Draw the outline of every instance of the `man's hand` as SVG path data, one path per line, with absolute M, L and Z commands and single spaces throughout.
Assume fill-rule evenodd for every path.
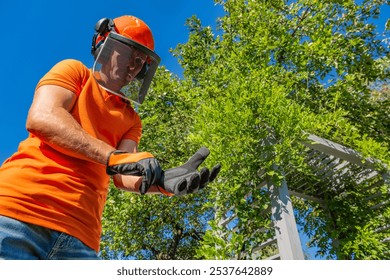
M 184 164 L 178 167 L 169 169 L 165 171 L 163 171 L 159 185 L 164 189 L 166 195 L 166 192 L 179 196 L 197 192 L 207 186 L 207 184 L 215 179 L 219 172 L 221 168 L 220 164 L 213 167 L 211 171 L 205 167 L 198 171 L 197 169 L 203 162 L 206 159 L 210 152 L 206 147 L 202 147 Z
M 145 152 L 134 153 L 130 153 L 122 151 L 113 151 L 109 156 L 107 162 L 107 166 L 106 171 L 108 175 L 113 175 L 117 174 L 126 175 L 142 176 L 142 183 L 140 187 L 140 193 L 144 194 L 147 192 L 151 185 L 157 184 L 160 180 L 162 174 L 162 170 L 158 161 L 154 158 L 152 154 Z

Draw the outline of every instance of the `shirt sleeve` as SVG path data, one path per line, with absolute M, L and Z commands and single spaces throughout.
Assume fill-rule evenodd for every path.
M 140 141 L 142 134 L 142 123 L 140 118 L 138 114 L 132 109 L 133 119 L 133 124 L 127 132 L 123 135 L 122 140 L 127 139 L 135 141 L 138 144 Z
M 67 59 L 62 61 L 58 63 L 49 70 L 41 79 L 37 84 L 36 89 L 44 85 L 55 85 L 60 86 L 69 90 L 78 95 L 80 94 L 83 85 L 84 85 L 90 74 L 89 70 L 84 64 L 79 61 L 71 59 Z

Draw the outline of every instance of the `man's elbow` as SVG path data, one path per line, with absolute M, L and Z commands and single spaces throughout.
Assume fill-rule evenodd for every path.
M 44 117 L 40 116 L 38 114 L 31 112 L 29 112 L 26 123 L 26 130 L 30 133 L 35 135 L 39 135 L 43 132 L 45 127 L 47 127 L 47 125 Z

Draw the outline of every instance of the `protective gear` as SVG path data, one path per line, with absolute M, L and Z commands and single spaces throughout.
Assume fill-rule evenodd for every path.
M 93 68 L 93 75 L 100 85 L 108 91 L 125 99 L 141 104 L 144 100 L 154 75 L 160 62 L 160 58 L 154 51 L 154 40 L 150 29 L 144 22 L 137 18 L 132 16 L 123 16 L 113 20 L 105 18 L 98 21 L 95 27 L 96 32 L 93 38 L 91 51 L 95 58 L 95 62 Z
M 107 162 L 107 166 L 106 171 L 108 175 L 113 175 L 117 174 L 126 175 L 143 176 L 141 187 L 140 185 L 140 193 L 144 194 L 147 192 L 151 185 L 154 185 L 158 183 L 160 179 L 162 174 L 162 170 L 158 161 L 153 156 L 153 155 L 147 152 L 131 153 L 126 152 L 117 150 L 112 152 L 108 157 Z
M 118 33 L 139 43 L 145 46 L 151 50 L 154 50 L 154 41 L 152 33 L 149 27 L 141 20 L 133 16 L 123 16 L 115 19 L 114 20 L 115 27 Z
M 162 193 L 169 196 L 174 195 L 172 194 L 179 196 L 186 195 L 191 193 L 195 193 L 207 186 L 208 183 L 213 181 L 216 177 L 220 171 L 222 165 L 218 164 L 212 168 L 211 173 L 207 167 L 203 167 L 198 173 L 197 169 L 202 163 L 206 159 L 210 152 L 206 147 L 202 147 L 184 164 L 178 167 L 169 169 L 163 172 L 161 179 L 159 183 L 159 188 Z

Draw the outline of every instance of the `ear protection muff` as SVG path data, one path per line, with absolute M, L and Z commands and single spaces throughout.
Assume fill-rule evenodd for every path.
M 105 18 L 101 18 L 95 25 L 95 33 L 92 39 L 92 45 L 91 50 L 92 56 L 93 54 L 96 59 L 96 51 L 102 43 L 103 43 L 107 33 L 112 31 L 115 30 L 115 25 L 112 19 Z M 96 42 L 98 37 L 99 36 L 103 37 L 103 38 L 100 42 Z
M 95 25 L 95 31 L 100 34 L 104 34 L 113 30 L 115 30 L 115 25 L 112 19 L 105 18 L 101 18 Z
M 144 78 L 149 68 L 149 66 L 148 62 L 145 62 L 143 65 L 142 70 L 141 68 L 140 72 L 134 77 L 139 80 L 145 79 Z
M 93 37 L 92 42 L 91 52 L 95 59 L 96 59 L 97 54 L 97 50 L 105 40 L 107 33 L 114 31 L 115 33 L 115 24 L 113 20 L 108 18 L 101 18 L 95 25 L 95 33 Z M 149 66 L 147 62 L 145 62 L 142 68 L 135 78 L 142 80 L 145 76 L 148 70 Z M 97 43 L 98 42 L 96 42 L 99 36 L 103 37 L 104 38 Z

